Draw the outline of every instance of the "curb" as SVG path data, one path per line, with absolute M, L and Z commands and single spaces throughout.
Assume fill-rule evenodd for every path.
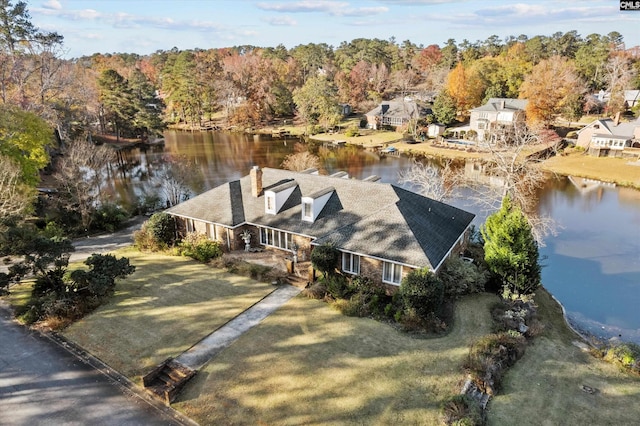
M 181 425 L 188 426 L 199 426 L 196 422 L 174 409 L 166 406 L 153 398 L 126 377 L 109 366 L 101 360 L 91 354 L 80 346 L 56 332 L 44 332 L 37 330 L 33 330 L 65 350 L 84 363 L 90 366 L 106 377 L 112 384 L 116 386 L 125 394 L 137 398 L 157 410 L 165 417 Z

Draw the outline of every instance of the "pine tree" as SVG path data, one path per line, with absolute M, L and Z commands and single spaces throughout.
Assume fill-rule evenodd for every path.
M 509 197 L 505 197 L 500 210 L 488 217 L 481 231 L 484 241 L 485 259 L 490 271 L 502 281 L 505 292 L 517 295 L 531 294 L 539 287 L 541 282 L 538 247 L 532 234 L 530 225 L 520 209 L 513 205 Z

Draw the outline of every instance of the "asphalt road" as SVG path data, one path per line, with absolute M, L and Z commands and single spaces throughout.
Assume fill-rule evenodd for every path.
M 53 340 L 13 322 L 9 309 L 4 302 L 0 302 L 0 425 L 119 425 L 176 425 L 185 424 L 173 416 L 171 410 L 156 407 L 138 395 L 75 356 Z
M 115 426 L 140 425 L 182 425 L 190 422 L 170 409 L 148 400 L 116 373 L 103 366 L 89 355 L 77 356 L 77 352 L 69 351 L 60 341 L 24 327 L 12 320 L 10 309 L 5 302 L 0 301 L 0 426 L 45 425 L 111 425 Z M 90 237 L 74 241 L 75 251 L 72 255 L 72 261 L 82 260 L 94 253 L 103 253 L 132 244 L 132 232 L 139 228 L 143 218 L 136 218 L 127 229 L 111 234 Z

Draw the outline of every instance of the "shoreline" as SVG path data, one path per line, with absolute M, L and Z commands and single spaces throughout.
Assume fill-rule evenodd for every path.
M 634 162 L 627 159 L 610 157 L 596 157 L 590 156 L 580 151 L 569 148 L 559 155 L 552 156 L 540 163 L 539 167 L 548 172 L 564 176 L 572 176 L 612 183 L 618 186 L 640 190 L 640 159 Z M 462 160 L 471 159 L 489 159 L 488 153 L 468 148 L 455 148 L 437 145 L 429 140 L 422 142 L 410 144 L 402 140 L 402 134 L 396 133 L 399 137 L 394 140 L 384 141 L 376 141 L 372 138 L 367 142 L 367 136 L 347 137 L 342 134 L 329 135 L 325 134 L 310 136 L 309 139 L 322 142 L 329 142 L 337 139 L 346 140 L 347 144 L 357 145 L 369 149 L 381 146 L 394 146 L 400 153 L 412 156 L 423 156 L 428 158 Z M 543 150 L 548 147 L 542 143 L 533 147 L 529 154 Z

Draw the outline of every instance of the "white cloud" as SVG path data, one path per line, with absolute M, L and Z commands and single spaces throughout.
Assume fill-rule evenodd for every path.
M 352 7 L 349 2 L 333 1 L 307 0 L 302 0 L 289 3 L 271 3 L 261 2 L 256 5 L 260 10 L 282 13 L 323 13 L 332 16 L 366 16 L 375 15 L 388 12 L 389 8 L 385 6 L 359 7 Z
M 276 26 L 296 26 L 298 22 L 289 16 L 283 16 L 281 17 L 266 17 L 261 19 L 265 22 L 266 22 L 271 25 Z
M 45 2 L 44 2 L 42 6 L 43 8 L 48 9 L 56 10 L 60 10 L 63 8 L 62 7 L 61 3 L 57 0 L 49 0 Z

